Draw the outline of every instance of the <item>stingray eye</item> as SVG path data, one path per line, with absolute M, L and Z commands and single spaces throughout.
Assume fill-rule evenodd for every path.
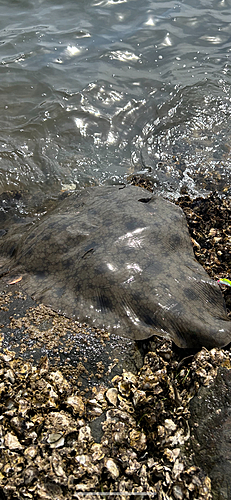
M 151 201 L 152 199 L 152 197 L 148 197 L 150 198 L 141 198 L 137 201 L 144 203 L 147 203 Z

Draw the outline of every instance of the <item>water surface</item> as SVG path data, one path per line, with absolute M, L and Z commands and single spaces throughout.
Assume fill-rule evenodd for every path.
M 134 172 L 145 171 L 155 179 L 157 190 L 177 195 L 184 186 L 194 195 L 216 189 L 221 193 L 230 193 L 231 77 L 230 57 L 231 47 L 231 0 L 142 1 L 132 0 L 66 0 L 1 0 L 0 35 L 1 112 L 0 119 L 0 193 L 9 190 L 24 190 L 53 194 L 67 188 L 74 189 L 88 185 L 123 182 Z

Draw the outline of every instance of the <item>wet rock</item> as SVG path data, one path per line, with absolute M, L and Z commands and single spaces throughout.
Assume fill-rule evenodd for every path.
M 192 436 L 191 440 L 195 456 L 195 462 L 199 466 L 210 476 L 212 482 L 213 500 L 230 500 L 231 496 L 231 398 L 231 370 L 221 367 L 219 371 L 214 383 L 208 387 L 201 387 L 198 392 L 198 395 L 193 398 L 191 402 L 191 416 L 190 423 Z
M 105 420 L 105 414 L 103 413 L 102 415 L 96 418 L 90 422 L 91 433 L 96 443 L 100 443 L 101 441 L 102 436 L 103 438 L 102 424 Z

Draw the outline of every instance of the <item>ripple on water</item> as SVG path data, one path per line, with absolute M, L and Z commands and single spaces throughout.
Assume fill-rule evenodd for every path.
M 0 22 L 1 113 L 0 118 L 0 191 L 15 189 L 56 193 L 65 186 L 82 187 L 91 184 L 124 182 L 129 174 L 140 168 L 152 169 L 158 190 L 175 192 L 186 185 L 194 193 L 208 189 L 217 189 L 223 192 L 230 183 L 229 160 L 230 127 L 229 104 L 230 72 L 229 49 L 231 15 L 229 7 L 230 0 L 209 4 L 203 0 L 189 0 L 176 4 L 175 0 L 161 2 L 130 0 L 88 0 L 84 2 L 49 0 L 38 2 L 27 0 L 19 2 L 3 0 L 4 7 Z
M 133 162 L 136 169 L 146 169 L 155 178 L 157 187 L 163 191 L 168 190 L 179 194 L 180 190 L 186 188 L 194 195 L 199 192 L 218 190 L 220 192 L 229 193 L 231 176 L 230 162 L 231 158 L 230 138 L 231 134 L 230 122 L 231 108 L 229 93 L 224 85 L 222 90 L 212 84 L 206 84 L 178 90 L 167 104 L 160 105 L 157 110 L 157 116 L 143 128 L 142 133 L 133 140 Z

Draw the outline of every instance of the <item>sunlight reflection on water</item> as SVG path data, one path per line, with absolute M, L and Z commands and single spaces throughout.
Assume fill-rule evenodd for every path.
M 25 189 L 54 193 L 66 185 L 78 188 L 90 184 L 123 182 L 131 172 L 146 170 L 156 181 L 156 188 L 161 192 L 179 193 L 181 187 L 187 187 L 192 194 L 214 189 L 228 193 L 230 188 L 230 43 L 231 3 L 213 1 L 209 4 L 203 0 L 182 2 L 145 0 L 142 4 L 136 0 L 74 2 L 70 0 L 64 4 L 57 0 L 10 2 L 5 2 L 0 24 L 0 59 L 2 103 L 0 153 L 0 190 Z

